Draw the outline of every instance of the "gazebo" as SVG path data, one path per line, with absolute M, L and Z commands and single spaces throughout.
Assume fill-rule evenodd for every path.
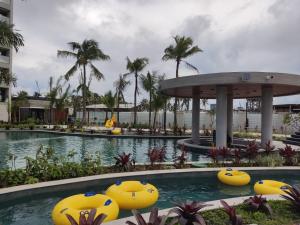
M 200 138 L 199 128 L 200 126 L 200 98 L 216 99 L 216 147 L 220 147 L 227 146 L 227 138 L 229 137 L 233 140 L 232 128 L 233 116 L 233 99 L 239 99 L 255 97 L 261 97 L 261 143 L 264 144 L 272 140 L 272 125 L 273 103 L 273 97 L 294 95 L 300 93 L 300 76 L 294 74 L 267 72 L 226 72 L 222 73 L 216 73 L 187 76 L 178 78 L 164 80 L 160 84 L 160 89 L 162 93 L 173 97 L 192 98 L 192 142 L 198 145 Z

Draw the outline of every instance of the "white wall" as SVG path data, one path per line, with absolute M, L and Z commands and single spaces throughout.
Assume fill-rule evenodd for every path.
M 4 121 L 7 122 L 8 120 L 8 116 L 7 105 L 8 107 L 7 102 L 2 103 L 1 101 L 0 103 L 0 121 Z

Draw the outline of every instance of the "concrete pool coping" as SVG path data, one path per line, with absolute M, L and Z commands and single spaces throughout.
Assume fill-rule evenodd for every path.
M 225 167 L 218 168 L 199 168 L 177 169 L 155 170 L 142 171 L 134 172 L 112 173 L 90 176 L 67 179 L 44 182 L 34 184 L 22 185 L 0 189 L 0 202 L 8 201 L 32 195 L 41 194 L 51 193 L 57 191 L 74 190 L 99 184 L 100 181 L 102 185 L 109 185 L 113 183 L 118 179 L 140 179 L 145 177 L 150 178 L 157 178 L 161 179 L 169 177 L 178 177 L 178 174 L 196 174 L 200 173 L 203 175 L 207 175 L 216 172 Z M 295 171 L 300 170 L 300 167 L 231 167 L 238 170 L 251 171 Z
M 242 196 L 244 197 L 239 197 L 223 199 L 224 200 L 231 206 L 235 206 L 244 203 L 242 202 L 252 196 Z M 220 198 L 219 200 L 209 201 L 203 203 L 210 205 L 200 210 L 201 212 L 215 209 L 222 208 L 222 206 L 220 202 Z M 127 217 L 119 219 L 105 223 L 105 224 L 110 225 L 117 225 L 126 224 L 126 221 L 129 221 L 136 222 L 136 220 L 134 216 L 129 216 L 131 217 Z M 267 195 L 265 196 L 267 200 L 285 200 L 279 195 Z M 159 210 L 158 214 L 161 216 L 163 215 L 167 215 L 172 208 L 169 208 L 165 209 Z M 147 221 L 150 216 L 150 212 L 148 212 L 142 214 L 143 218 Z M 177 215 L 175 214 L 169 214 L 170 217 Z
M 25 129 L 12 128 L 8 130 L 4 129 L 0 129 L 0 132 L 41 132 L 46 133 L 61 134 L 71 136 L 81 136 L 90 137 L 109 138 L 146 138 L 157 139 L 155 138 L 164 139 L 184 139 L 189 138 L 192 136 L 190 135 L 184 135 L 180 136 L 172 135 L 140 135 L 132 134 L 128 135 L 124 134 L 120 135 L 104 134 L 98 133 L 86 133 L 89 131 L 83 132 L 73 132 L 75 133 L 57 131 L 53 130 L 39 129 L 35 129 L 31 130 Z

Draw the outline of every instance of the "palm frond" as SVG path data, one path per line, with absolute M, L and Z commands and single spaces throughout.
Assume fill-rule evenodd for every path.
M 73 51 L 76 50 L 80 50 L 81 48 L 81 47 L 80 43 L 76 42 L 69 42 L 68 44 Z
M 104 75 L 91 63 L 90 62 L 91 74 L 93 77 L 94 75 L 96 79 L 99 80 L 104 79 Z
M 69 79 L 73 74 L 74 76 L 74 74 L 77 70 L 78 67 L 76 63 L 75 65 L 70 68 L 67 72 L 64 77 L 65 77 L 66 80 L 70 80 Z
M 20 47 L 24 46 L 24 39 L 22 35 L 12 28 L 15 26 L 13 24 L 9 24 L 5 21 L 0 21 L 0 45 L 7 47 L 13 47 L 17 53 Z
M 64 50 L 58 50 L 57 53 L 57 57 L 67 58 L 68 57 L 72 57 L 70 58 L 74 57 L 72 58 L 77 58 L 77 54 L 76 53 Z
M 198 68 L 191 64 L 186 61 L 182 60 L 185 64 L 187 67 L 188 68 L 192 69 L 198 72 L 199 72 Z

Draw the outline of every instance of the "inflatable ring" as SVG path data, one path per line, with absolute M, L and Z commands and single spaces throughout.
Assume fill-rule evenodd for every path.
M 229 168 L 227 169 L 225 169 L 218 172 L 218 179 L 223 183 L 229 185 L 236 186 L 240 186 L 247 185 L 250 181 L 251 179 L 248 173 L 242 171 L 234 170 L 233 170 Z
M 115 129 L 111 130 L 111 133 L 115 135 L 119 135 L 121 132 L 121 128 L 113 128 Z
M 52 219 L 55 225 L 71 225 L 66 215 L 67 214 L 71 216 L 75 219 L 78 224 L 79 220 L 80 213 L 84 211 L 88 211 L 93 208 L 97 209 L 95 217 L 102 213 L 107 215 L 104 221 L 110 221 L 115 219 L 118 217 L 119 209 L 118 205 L 117 205 L 116 201 L 107 196 L 99 194 L 96 194 L 92 192 L 87 192 L 89 193 L 75 195 L 68 197 L 62 200 L 56 204 L 52 212 Z
M 254 186 L 254 190 L 256 194 L 264 195 L 275 194 L 287 194 L 282 190 L 288 190 L 290 187 L 291 186 L 285 183 L 273 180 L 262 180 L 257 182 L 256 182 Z
M 135 181 L 125 181 L 123 182 L 116 182 L 116 184 L 110 186 L 106 191 L 106 195 L 110 196 L 111 198 L 115 199 L 121 209 L 139 209 L 148 207 L 152 205 L 158 200 L 159 194 L 157 188 L 150 184 L 145 182 Z

